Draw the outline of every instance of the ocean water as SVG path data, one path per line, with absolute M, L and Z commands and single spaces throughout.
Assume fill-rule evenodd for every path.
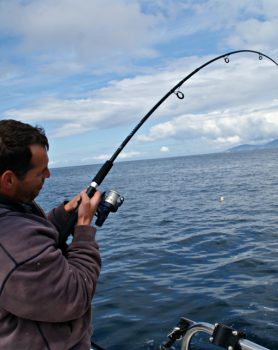
M 93 303 L 94 342 L 106 349 L 117 350 L 154 349 L 165 341 L 168 333 L 183 316 L 195 321 L 225 324 L 246 332 L 248 339 L 272 350 L 278 349 L 278 160 L 278 150 L 269 150 L 243 153 L 231 153 L 116 163 L 101 186 L 101 190 L 113 189 L 119 191 L 126 200 L 116 213 L 111 213 L 102 228 L 98 229 L 97 237 L 101 250 L 103 266 Z M 86 187 L 99 169 L 98 165 L 52 169 L 52 175 L 37 201 L 47 210 Z M 213 349 L 207 342 L 207 337 L 198 337 L 194 338 L 192 349 Z M 178 341 L 174 348 L 180 349 Z

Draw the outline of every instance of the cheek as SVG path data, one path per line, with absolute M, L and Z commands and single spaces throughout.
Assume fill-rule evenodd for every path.
M 41 187 L 44 182 L 44 178 L 45 179 L 42 175 L 40 178 L 39 176 L 39 180 L 38 178 L 36 182 L 37 184 L 37 185 Z
M 39 187 L 42 183 L 42 177 L 35 177 L 31 179 L 28 182 L 27 186 L 30 188 L 35 188 Z

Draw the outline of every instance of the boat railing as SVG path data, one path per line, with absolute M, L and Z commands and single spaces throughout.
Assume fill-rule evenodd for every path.
M 165 350 L 171 347 L 176 340 L 182 340 L 181 350 L 190 350 L 190 344 L 193 337 L 198 333 L 205 333 L 209 335 L 208 340 L 211 343 L 221 348 L 228 350 L 271 350 L 267 348 L 246 339 L 246 335 L 242 332 L 235 329 L 227 326 L 223 324 L 217 324 L 213 325 L 209 323 L 203 322 L 195 322 L 189 319 L 181 318 L 179 323 L 168 335 L 168 341 L 160 347 L 160 350 Z
M 195 322 L 189 319 L 185 318 L 181 318 L 177 326 L 168 334 L 168 338 L 166 342 L 158 348 L 160 350 L 164 350 L 171 349 L 174 342 L 178 340 L 182 341 L 181 350 L 190 350 L 190 344 L 192 339 L 196 334 L 201 332 L 209 335 L 208 340 L 211 344 L 213 344 L 219 348 L 222 348 L 228 350 L 271 350 L 267 348 L 246 339 L 245 333 L 237 330 L 233 328 L 227 326 L 223 324 L 217 324 L 213 325 L 209 323 L 203 322 Z M 90 344 L 92 345 L 90 350 L 106 350 L 93 342 Z

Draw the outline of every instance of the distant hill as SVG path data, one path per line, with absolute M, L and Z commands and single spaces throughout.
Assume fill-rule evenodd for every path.
M 225 152 L 238 152 L 255 150 L 262 149 L 278 149 L 278 139 L 276 139 L 272 141 L 264 144 L 253 144 L 255 145 L 247 144 L 243 144 L 229 149 Z

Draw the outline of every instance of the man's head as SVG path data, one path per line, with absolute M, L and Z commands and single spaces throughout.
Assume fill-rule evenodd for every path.
M 32 201 L 39 193 L 45 179 L 50 176 L 47 153 L 49 146 L 47 138 L 42 128 L 34 127 L 28 124 L 13 120 L 2 120 L 0 123 L 0 194 L 5 195 L 15 200 L 26 202 Z

